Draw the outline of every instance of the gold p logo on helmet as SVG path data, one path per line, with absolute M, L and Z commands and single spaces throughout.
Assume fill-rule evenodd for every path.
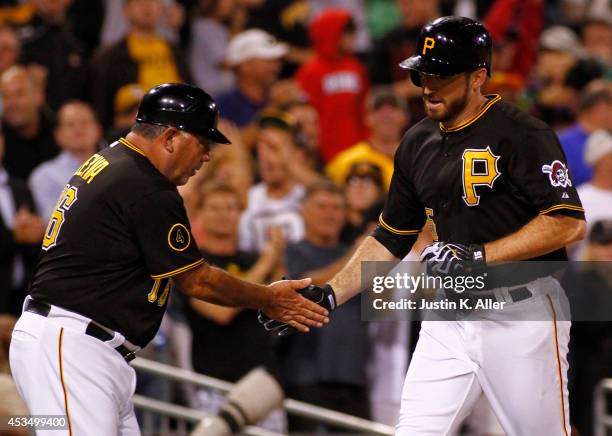
M 425 55 L 427 50 L 429 49 L 433 49 L 435 45 L 435 41 L 434 39 L 430 37 L 426 37 L 424 41 L 422 52 L 423 55 Z

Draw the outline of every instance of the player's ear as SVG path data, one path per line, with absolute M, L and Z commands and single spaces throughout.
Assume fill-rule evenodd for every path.
M 472 73 L 471 78 L 472 80 L 472 84 L 474 88 L 479 88 L 483 86 L 486 80 L 487 76 L 487 70 L 484 68 L 480 68 Z

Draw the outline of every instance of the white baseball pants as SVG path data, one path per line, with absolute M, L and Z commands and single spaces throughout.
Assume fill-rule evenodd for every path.
M 489 312 L 478 319 L 478 313 L 471 315 L 470 320 L 454 321 L 423 321 L 420 337 L 404 382 L 399 422 L 396 428 L 396 436 L 432 436 L 455 435 L 483 392 L 505 432 L 510 436 L 524 436 L 543 435 L 570 436 L 567 378 L 568 364 L 566 360 L 571 322 L 555 320 L 561 309 L 546 292 L 558 292 L 558 282 L 551 278 L 537 279 L 526 286 L 536 294 L 529 299 L 513 303 L 507 313 L 496 317 Z M 532 313 L 528 320 L 521 321 L 520 314 Z
M 136 382 L 135 371 L 113 347 L 116 338 L 106 343 L 84 333 L 90 319 L 54 306 L 48 317 L 29 312 L 23 312 L 14 329 L 9 354 L 11 370 L 19 392 L 32 415 L 66 415 L 69 430 L 38 431 L 37 435 L 63 436 L 68 435 L 91 436 L 108 435 L 135 436 L 140 434 L 131 399 L 134 393 Z

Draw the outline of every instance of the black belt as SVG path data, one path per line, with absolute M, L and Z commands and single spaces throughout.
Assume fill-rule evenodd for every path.
M 85 333 L 86 334 L 102 341 L 106 342 L 111 340 L 115 337 L 109 332 L 93 321 L 90 321 L 87 326 Z M 46 318 L 49 314 L 52 306 L 42 301 L 31 299 L 26 302 L 25 311 L 37 314 Z M 128 363 L 136 357 L 135 351 L 131 351 L 124 345 L 120 345 L 114 348 Z
M 527 287 L 524 286 L 508 290 L 508 293 L 513 303 L 525 300 L 532 297 L 533 294 Z M 486 292 L 481 293 L 477 291 L 467 294 L 467 297 L 470 298 L 481 300 L 493 299 L 500 302 L 497 298 L 494 293 L 490 293 Z M 500 301 L 503 302 L 504 300 Z

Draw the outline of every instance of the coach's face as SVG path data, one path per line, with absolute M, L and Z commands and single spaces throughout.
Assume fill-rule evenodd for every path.
M 477 92 L 487 76 L 485 68 L 469 73 L 463 73 L 451 76 L 438 76 L 421 74 L 422 96 L 424 104 L 424 108 L 427 116 L 436 121 L 447 122 L 452 120 L 465 109 L 471 96 Z
M 168 152 L 167 156 L 168 162 L 168 173 L 167 177 L 176 185 L 184 185 L 201 167 L 206 162 L 210 161 L 211 157 L 211 150 L 213 143 L 205 138 L 199 135 L 172 128 L 170 130 L 168 139 L 169 143 L 166 149 Z

